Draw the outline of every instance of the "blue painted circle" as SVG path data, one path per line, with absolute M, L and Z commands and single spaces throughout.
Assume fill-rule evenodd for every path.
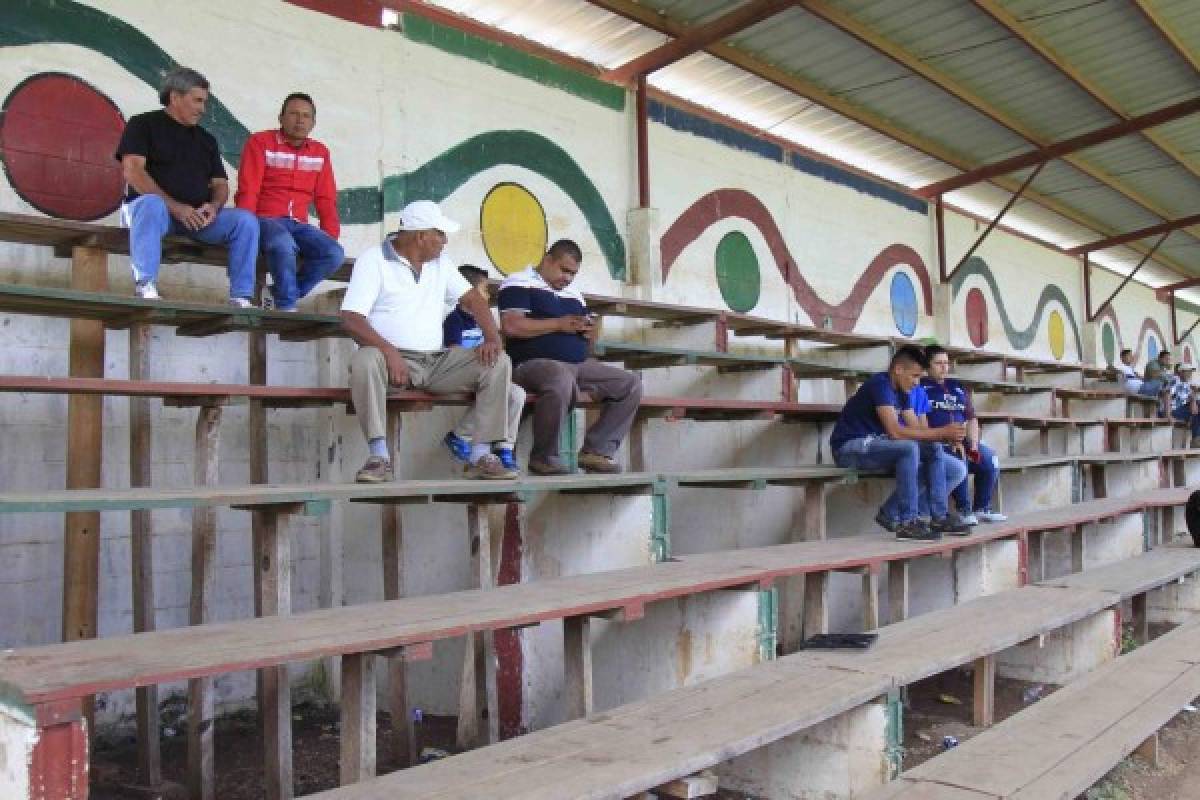
M 918 314 L 916 293 L 911 279 L 906 272 L 898 271 L 893 276 L 890 289 L 890 297 L 893 317 L 897 330 L 904 336 L 911 336 L 916 332 Z
M 1159 352 L 1160 346 L 1157 338 L 1153 335 L 1149 335 L 1147 338 L 1147 351 L 1148 359 L 1155 359 Z

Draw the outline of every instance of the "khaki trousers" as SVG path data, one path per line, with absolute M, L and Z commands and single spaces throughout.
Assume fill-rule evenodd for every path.
M 517 433 L 519 429 L 527 397 L 526 391 L 520 386 L 512 383 L 508 397 L 508 423 L 512 438 L 501 441 L 501 445 L 510 449 L 515 449 Z M 469 441 L 475 442 L 476 420 L 476 413 L 474 408 L 470 408 L 464 414 L 454 430 L 455 434 Z
M 492 367 L 487 367 L 480 361 L 476 350 L 457 347 L 433 352 L 400 351 L 409 371 L 408 388 L 426 391 L 434 395 L 461 392 L 475 392 L 473 409 L 476 427 L 475 439 L 480 442 L 506 442 L 516 440 L 516 429 L 511 430 L 508 406 L 511 382 L 511 362 L 506 353 L 501 353 Z M 350 390 L 360 426 L 368 440 L 386 437 L 386 397 L 390 387 L 385 359 L 381 351 L 373 347 L 360 347 L 350 362 Z

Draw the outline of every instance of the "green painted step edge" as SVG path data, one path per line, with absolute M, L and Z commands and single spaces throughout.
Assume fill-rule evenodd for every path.
M 411 13 L 404 13 L 403 18 L 404 35 L 410 40 L 479 62 L 552 88 L 558 89 L 615 111 L 624 111 L 626 103 L 626 92 L 621 87 L 602 81 L 583 72 L 521 51 L 514 47 L 482 38 Z

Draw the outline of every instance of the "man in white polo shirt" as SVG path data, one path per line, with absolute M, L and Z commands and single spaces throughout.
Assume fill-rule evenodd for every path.
M 461 226 L 444 216 L 435 202 L 417 200 L 402 209 L 399 230 L 391 237 L 357 257 L 341 311 L 343 326 L 359 347 L 350 364 L 350 380 L 353 403 L 371 453 L 355 480 L 374 484 L 395 479 L 386 436 L 386 397 L 389 385 L 424 390 L 434 394 L 475 391 L 476 428 L 467 474 L 480 479 L 509 479 L 517 477 L 492 451 L 494 443 L 516 440 L 517 431 L 511 430 L 507 405 L 511 376 L 511 364 L 486 301 L 460 274 L 443 252 L 448 236 Z M 459 305 L 478 321 L 484 341 L 475 349 L 442 348 L 444 308 Z

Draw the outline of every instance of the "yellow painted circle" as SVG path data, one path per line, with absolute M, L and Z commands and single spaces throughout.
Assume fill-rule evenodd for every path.
M 482 202 L 480 224 L 485 251 L 492 263 L 504 274 L 511 274 L 538 263 L 547 249 L 547 224 L 544 210 L 535 196 L 522 186 L 512 183 L 501 183 L 492 188 Z
M 1055 359 L 1061 360 L 1065 353 L 1065 325 L 1061 314 L 1057 310 L 1050 313 L 1048 321 L 1048 328 L 1050 345 L 1051 351 Z

